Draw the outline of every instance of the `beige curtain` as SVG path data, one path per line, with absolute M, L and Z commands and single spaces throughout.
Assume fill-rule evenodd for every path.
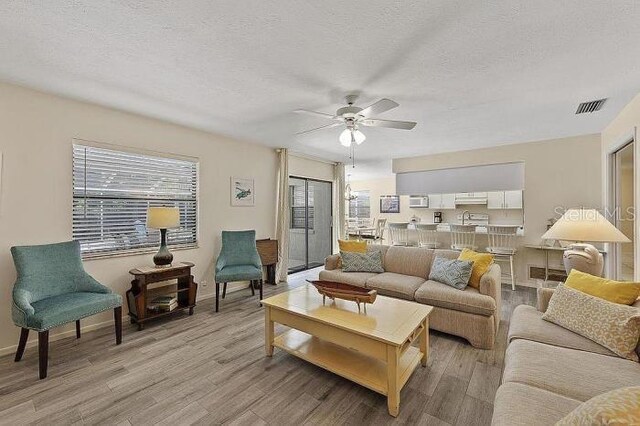
M 289 224 L 290 220 L 289 195 L 288 149 L 282 147 L 279 151 L 278 183 L 277 198 L 276 225 L 276 237 L 278 241 L 278 262 L 276 268 L 276 282 L 287 281 L 288 273 L 289 239 Z
M 345 239 L 345 224 L 346 220 L 345 205 L 345 169 L 344 164 L 339 162 L 334 165 L 334 197 L 333 201 L 334 211 L 334 245 L 333 243 L 334 252 L 338 252 L 338 244 L 337 239 Z

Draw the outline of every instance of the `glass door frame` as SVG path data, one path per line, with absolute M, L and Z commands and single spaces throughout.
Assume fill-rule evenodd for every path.
M 617 153 L 633 142 L 633 153 L 634 161 L 633 168 L 634 200 L 633 204 L 635 221 L 633 241 L 634 241 L 634 281 L 640 281 L 640 228 L 637 222 L 640 203 L 640 191 L 638 165 L 640 161 L 640 145 L 637 136 L 637 128 L 633 127 L 631 130 L 621 136 L 612 144 L 606 148 L 606 154 L 604 158 L 604 172 L 605 210 L 602 214 L 615 225 L 616 221 L 616 217 L 611 215 L 618 215 L 617 204 L 618 198 L 616 169 Z M 619 243 L 609 243 L 605 245 L 605 277 L 614 279 L 617 279 L 620 253 Z
M 330 213 L 331 211 L 330 222 L 329 243 L 330 250 L 329 254 L 333 254 L 333 234 L 334 230 L 333 217 L 334 213 L 333 196 L 334 185 L 332 181 L 318 179 L 292 175 L 290 175 L 288 179 L 296 179 L 305 181 L 305 258 L 305 262 L 304 266 L 293 269 L 289 266 L 288 270 L 288 274 L 300 272 L 315 268 L 318 266 L 309 267 L 309 211 L 308 207 L 309 187 L 309 182 L 316 182 L 329 184 L 330 191 L 330 195 L 329 199 L 330 203 Z M 288 207 L 291 211 L 291 206 Z

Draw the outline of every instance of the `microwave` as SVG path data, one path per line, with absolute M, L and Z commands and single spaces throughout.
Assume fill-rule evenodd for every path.
M 429 201 L 427 196 L 410 196 L 409 199 L 409 207 L 412 208 L 428 208 L 429 206 Z

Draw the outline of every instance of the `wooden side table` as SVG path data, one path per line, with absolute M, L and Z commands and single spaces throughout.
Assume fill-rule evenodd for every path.
M 196 303 L 197 287 L 190 270 L 195 264 L 188 262 L 181 262 L 167 268 L 141 267 L 132 269 L 128 272 L 135 277 L 131 282 L 131 288 L 126 292 L 126 296 L 131 323 L 137 323 L 139 331 L 143 329 L 145 322 L 160 317 L 170 315 L 188 309 L 191 316 Z M 154 297 L 177 294 L 178 306 L 173 311 L 155 312 L 149 308 L 149 303 Z M 149 286 L 156 283 L 156 286 Z
M 266 268 L 267 276 L 266 282 L 273 285 L 277 284 L 275 276 L 276 265 L 278 260 L 278 240 L 266 239 L 259 240 L 256 240 L 257 249 L 263 266 Z

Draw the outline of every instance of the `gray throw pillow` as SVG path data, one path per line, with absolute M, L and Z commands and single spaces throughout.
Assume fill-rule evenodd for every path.
M 366 253 L 346 252 L 341 251 L 342 263 L 342 268 L 344 272 L 365 272 L 380 273 L 384 272 L 382 265 L 382 255 L 380 251 L 371 251 Z
M 452 260 L 441 257 L 436 257 L 433 262 L 431 270 L 428 279 L 440 282 L 460 290 L 465 290 L 472 272 L 473 261 L 461 260 Z

